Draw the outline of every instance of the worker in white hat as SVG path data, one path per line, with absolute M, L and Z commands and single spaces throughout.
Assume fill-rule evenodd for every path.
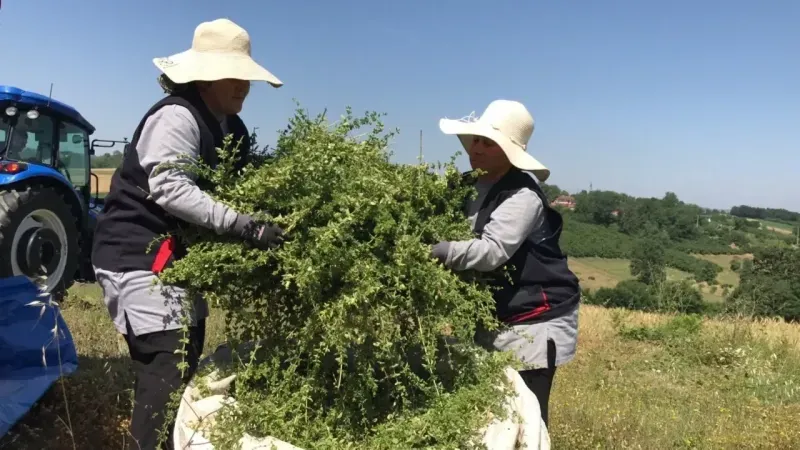
M 501 276 L 494 277 L 496 309 L 499 320 L 505 325 L 499 333 L 481 333 L 477 340 L 499 351 L 512 350 L 525 366 L 520 375 L 528 387 L 539 399 L 543 421 L 548 424 L 549 398 L 556 366 L 569 362 L 575 354 L 580 293 L 579 280 L 567 265 L 567 259 L 559 247 L 559 240 L 562 229 L 562 217 L 551 205 L 536 180 L 544 182 L 551 172 L 528 152 L 528 142 L 534 130 L 534 119 L 522 103 L 506 100 L 496 100 L 489 105 L 479 119 L 471 115 L 461 120 L 442 119 L 439 126 L 445 134 L 456 135 L 467 152 L 472 168 L 479 173 L 474 185 L 478 193 L 477 198 L 468 202 L 467 211 L 477 238 L 464 241 L 438 243 L 432 247 L 432 255 L 451 269 L 491 272 L 507 268 L 512 282 Z
M 278 78 L 252 59 L 250 37 L 244 29 L 226 18 L 200 24 L 196 29 L 191 48 L 181 53 L 152 60 L 161 73 L 159 82 L 168 95 L 156 103 L 142 118 L 124 155 L 123 162 L 113 175 L 110 191 L 96 228 L 92 257 L 97 279 L 103 290 L 106 305 L 117 329 L 126 338 L 136 377 L 133 413 L 130 428 L 132 437 L 131 448 L 150 450 L 158 448 L 159 431 L 172 431 L 172 424 L 165 420 L 171 394 L 192 377 L 203 349 L 208 308 L 203 299 L 192 299 L 193 307 L 184 309 L 184 291 L 176 286 L 151 287 L 159 273 L 185 254 L 186 248 L 175 232 L 184 227 L 204 227 L 222 235 L 237 236 L 262 249 L 274 248 L 283 242 L 282 229 L 259 222 L 214 200 L 205 192 L 208 182 L 180 169 L 157 170 L 162 164 L 176 161 L 201 160 L 212 167 L 217 164 L 216 147 L 223 147 L 223 137 L 230 134 L 239 145 L 236 169 L 242 168 L 248 161 L 250 149 L 249 133 L 239 116 L 253 81 L 264 81 L 277 88 L 283 84 Z M 188 346 L 184 347 L 189 368 L 183 375 L 180 371 L 181 319 L 187 316 L 191 325 Z M 171 236 L 153 249 L 148 249 L 152 242 L 166 235 Z M 172 442 L 168 436 L 165 448 L 172 448 Z

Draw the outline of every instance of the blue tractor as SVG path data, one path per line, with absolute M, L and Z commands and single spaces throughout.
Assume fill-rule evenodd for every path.
M 46 292 L 60 298 L 75 281 L 94 281 L 90 256 L 94 225 L 103 205 L 96 190 L 93 196 L 91 186 L 93 177 L 99 190 L 99 179 L 91 171 L 91 159 L 96 147 L 108 148 L 126 141 L 88 140 L 96 129 L 74 108 L 45 96 L 13 87 L 0 85 L 0 278 L 24 276 L 35 282 Z

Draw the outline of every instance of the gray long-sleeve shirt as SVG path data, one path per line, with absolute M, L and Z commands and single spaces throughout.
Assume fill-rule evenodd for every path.
M 184 107 L 177 105 L 167 105 L 154 113 L 146 120 L 135 149 L 142 167 L 148 175 L 148 183 L 152 199 L 169 213 L 190 223 L 213 230 L 220 235 L 230 233 L 240 216 L 237 212 L 225 205 L 215 201 L 198 187 L 192 174 L 182 170 L 172 169 L 154 172 L 160 164 L 168 162 L 189 162 L 200 160 L 200 129 L 191 112 Z M 110 272 L 95 267 L 96 276 L 104 292 L 104 300 L 117 330 L 126 334 L 126 316 L 135 335 L 179 328 L 182 303 L 185 292 L 177 287 L 152 285 L 158 279 L 151 271 L 138 271 L 123 273 Z M 191 323 L 208 316 L 208 307 L 203 299 L 197 298 L 189 315 Z
M 544 206 L 538 195 L 530 189 L 523 188 L 501 203 L 492 213 L 480 238 L 447 243 L 445 265 L 454 270 L 465 270 L 490 271 L 506 263 L 532 232 L 534 241 L 544 232 Z M 531 368 L 547 367 L 547 340 L 553 340 L 556 347 L 556 366 L 568 363 L 574 356 L 577 344 L 578 306 L 563 316 L 542 323 L 514 325 L 499 333 L 479 336 L 477 340 L 481 344 L 500 351 L 513 351 L 519 360 Z M 479 182 L 475 185 L 479 195 L 467 205 L 468 217 L 474 227 L 481 205 L 494 183 Z
M 491 215 L 491 220 L 484 229 L 481 238 L 450 243 L 445 264 L 456 270 L 464 270 L 491 271 L 506 263 L 533 231 L 541 228 L 543 221 L 543 205 L 537 194 L 524 187 L 499 205 Z M 468 205 L 468 215 L 474 227 L 480 207 L 492 186 L 490 183 L 479 182 L 475 185 L 479 196 Z
M 189 173 L 175 169 L 165 170 L 158 173 L 153 173 L 159 164 L 167 162 L 188 162 L 200 160 L 200 129 L 189 110 L 179 105 L 167 105 L 150 116 L 145 123 L 137 147 L 140 164 L 147 174 L 151 196 L 156 203 L 174 216 L 193 224 L 214 230 L 219 234 L 225 234 L 231 231 L 239 215 L 224 204 L 215 201 L 195 184 L 195 178 Z

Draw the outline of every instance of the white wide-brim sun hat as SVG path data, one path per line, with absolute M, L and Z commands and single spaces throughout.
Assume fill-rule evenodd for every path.
M 465 150 L 469 150 L 473 141 L 473 136 L 481 136 L 492 140 L 499 145 L 513 166 L 521 170 L 532 172 L 540 182 L 546 181 L 550 175 L 550 170 L 535 158 L 527 152 L 527 144 L 534 130 L 534 119 L 525 106 L 521 102 L 506 100 L 495 100 L 488 106 L 480 117 L 476 118 L 473 114 L 461 119 L 441 119 L 439 123 L 441 131 L 445 134 L 458 136 Z
M 282 81 L 251 58 L 251 41 L 247 31 L 228 19 L 218 19 L 210 22 L 204 22 L 196 27 L 191 48 L 185 51 L 167 57 L 153 58 L 153 64 L 175 83 L 185 83 L 193 81 L 214 81 L 224 79 L 233 79 L 253 81 L 264 81 L 277 88 L 283 85 Z

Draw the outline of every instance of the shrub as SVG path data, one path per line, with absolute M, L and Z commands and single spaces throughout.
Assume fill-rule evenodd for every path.
M 701 292 L 697 288 L 690 280 L 682 280 L 678 281 L 668 281 L 659 285 L 654 287 L 656 296 L 659 301 L 658 310 L 666 312 L 674 312 L 690 314 L 698 314 L 703 312 L 705 307 Z
M 226 312 L 226 332 L 233 342 L 258 341 L 262 347 L 237 367 L 236 408 L 225 409 L 218 417 L 213 439 L 220 448 L 232 443 L 245 431 L 256 436 L 271 435 L 307 449 L 465 448 L 491 411 L 499 415 L 501 369 L 509 360 L 502 355 L 484 352 L 471 341 L 477 327 L 496 329 L 491 292 L 474 273 L 453 273 L 430 258 L 430 245 L 439 241 L 471 238 L 471 229 L 461 210 L 462 201 L 472 191 L 459 185 L 460 174 L 451 163 L 437 168 L 445 174 L 434 174 L 430 165 L 413 166 L 390 164 L 387 149 L 391 133 L 384 134 L 377 113 L 354 119 L 350 111 L 331 127 L 322 115 L 314 118 L 299 110 L 279 137 L 277 148 L 259 167 L 248 166 L 239 180 L 231 175 L 230 148 L 222 149 L 217 171 L 201 165 L 192 169 L 215 185 L 212 196 L 242 211 L 279 223 L 292 239 L 276 251 L 257 251 L 236 239 L 221 238 L 208 231 L 187 230 L 183 233 L 190 243 L 188 255 L 164 274 L 165 281 L 181 284 L 192 293 L 199 293 Z M 369 126 L 373 128 L 359 138 L 352 137 L 356 130 Z
M 691 314 L 698 314 L 706 311 L 706 306 L 701 293 L 690 280 L 674 281 L 667 281 L 651 286 L 636 280 L 626 280 L 619 283 L 613 288 L 600 288 L 593 294 L 584 299 L 585 303 L 598 305 L 606 307 L 619 308 L 652 312 L 673 312 Z
M 626 339 L 641 341 L 662 342 L 668 343 L 683 342 L 695 338 L 700 333 L 703 324 L 703 320 L 702 316 L 696 315 L 679 315 L 672 318 L 665 323 L 651 326 L 631 326 L 624 324 L 620 319 L 614 324 L 619 335 Z
M 599 288 L 587 302 L 606 307 L 616 307 L 636 310 L 653 311 L 657 309 L 658 299 L 651 292 L 648 285 L 636 280 L 626 280 L 618 283 L 616 287 L 612 288 Z

